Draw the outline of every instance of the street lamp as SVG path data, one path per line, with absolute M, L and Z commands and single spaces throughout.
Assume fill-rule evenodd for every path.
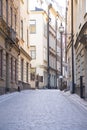
M 59 89 L 62 89 L 62 80 L 63 76 L 62 65 L 62 57 L 63 59 L 62 55 L 63 57 L 62 52 L 62 35 L 64 31 L 64 26 L 63 28 L 62 22 L 59 28 L 59 30 L 61 37 L 61 47 L 60 45 L 61 51 L 61 77 L 60 75 L 61 83 L 61 88 Z

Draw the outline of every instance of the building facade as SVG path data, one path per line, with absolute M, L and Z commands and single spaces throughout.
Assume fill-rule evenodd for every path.
M 19 48 L 18 44 L 19 38 L 19 21 L 18 23 L 19 19 L 19 0 L 11 1 L 13 0 L 0 0 L 0 92 L 3 93 L 7 92 L 8 91 L 13 91 L 17 89 L 18 81 L 18 60 Z
M 47 36 L 47 24 L 48 16 L 46 12 L 39 8 L 35 8 L 37 9 L 30 12 L 30 53 L 32 58 L 31 65 L 31 78 L 32 86 L 35 86 L 35 88 L 40 88 L 49 87 L 47 86 L 48 84 L 48 45 L 47 47 L 48 41 L 47 43 L 48 36 L 49 34 L 49 70 L 50 84 L 50 88 L 56 88 L 58 84 L 58 75 L 60 71 L 59 69 L 60 67 L 60 59 L 59 61 L 60 56 L 57 52 L 60 48 L 58 40 L 56 34 L 55 21 L 53 27 L 51 22 L 49 25 L 49 33 Z M 54 22 L 55 20 L 55 15 L 54 17 Z
M 87 0 L 74 0 L 73 3 L 74 4 L 73 7 L 73 20 L 74 26 L 73 24 L 74 36 L 74 62 L 75 78 L 74 76 L 75 80 L 75 91 L 79 94 L 80 94 L 81 97 L 87 97 L 87 71 L 86 73 L 87 67 L 87 57 L 86 59 L 87 52 L 86 45 L 87 47 L 86 43 L 87 45 Z M 70 12 L 70 7 L 71 3 L 69 0 L 68 5 L 68 12 Z M 68 53 L 70 50 L 69 48 L 69 50 Z
M 18 84 L 21 88 L 22 89 L 29 89 L 31 88 L 30 83 L 30 64 L 31 58 L 29 54 L 30 45 L 29 44 L 29 21 L 28 23 L 29 19 L 29 0 L 26 1 L 22 0 L 21 0 L 19 6 L 20 4 L 20 21 L 19 19 L 20 27 L 20 39 L 19 44 L 20 52 L 18 58 L 19 63 L 18 61 L 18 68 L 19 66 L 18 71 Z
M 31 86 L 33 86 L 35 88 L 42 88 L 46 86 L 47 84 L 47 17 L 46 13 L 42 10 L 43 11 L 31 11 L 30 14 L 30 54 L 32 58 L 31 65 Z

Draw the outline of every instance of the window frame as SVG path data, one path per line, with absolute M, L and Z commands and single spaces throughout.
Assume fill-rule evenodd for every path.
M 32 59 L 32 60 L 36 59 L 36 46 L 31 46 L 30 49 L 30 55 Z
M 31 34 L 36 34 L 36 21 L 37 20 L 34 19 L 30 20 L 30 35 Z M 32 27 L 35 28 L 33 32 L 32 30 Z M 31 22 L 35 22 L 35 24 L 31 23 Z

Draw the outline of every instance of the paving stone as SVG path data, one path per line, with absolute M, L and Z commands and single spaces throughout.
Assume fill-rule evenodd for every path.
M 28 91 L 23 91 L 19 93 L 15 93 L 11 95 L 7 95 L 11 97 L 9 98 L 8 99 L 6 95 L 7 100 L 6 100 L 0 99 L 0 130 L 87 130 L 87 112 L 84 108 L 84 111 L 81 106 L 76 103 L 72 102 L 69 96 L 65 96 L 61 91 L 55 90 L 26 90 Z M 4 98 L 5 99 L 5 95 Z

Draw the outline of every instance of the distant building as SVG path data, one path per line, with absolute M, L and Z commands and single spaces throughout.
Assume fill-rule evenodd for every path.
M 30 54 L 32 58 L 31 65 L 31 86 L 35 88 L 41 88 L 46 86 L 47 84 L 47 16 L 45 12 L 43 11 L 31 11 L 30 14 Z
M 36 88 L 42 88 L 47 87 L 48 74 L 47 71 L 48 67 L 47 65 L 48 63 L 47 50 L 48 52 L 47 47 L 47 21 L 48 17 L 46 12 L 41 9 L 36 8 L 36 10 L 30 11 L 30 54 L 32 58 L 31 65 L 31 86 L 35 87 Z M 56 88 L 57 77 L 55 76 L 58 76 L 59 68 L 58 64 L 56 63 L 60 63 L 60 61 L 56 61 L 56 55 L 58 55 L 57 51 L 56 53 L 56 48 L 60 48 L 59 44 L 58 43 L 56 47 L 56 35 L 55 26 L 53 27 L 50 23 L 49 28 L 49 63 L 50 79 L 50 88 Z M 58 59 L 60 57 L 59 55 Z M 58 66 L 58 68 L 56 67 Z

